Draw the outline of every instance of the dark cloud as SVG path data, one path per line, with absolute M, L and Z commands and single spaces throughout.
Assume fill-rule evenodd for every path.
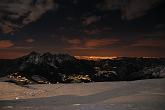
M 148 10 L 152 9 L 153 8 L 163 0 L 104 0 L 104 3 L 102 5 L 98 5 L 99 7 L 100 8 L 106 10 L 120 10 L 122 14 L 122 19 L 126 19 L 129 20 L 140 17 L 146 14 Z
M 3 33 L 7 34 L 8 33 L 9 33 L 13 34 L 14 30 L 13 28 L 13 24 L 12 24 L 8 22 L 6 22 L 4 26 L 3 24 L 2 27 L 1 26 Z
M 101 16 L 88 16 L 90 17 L 86 17 L 83 21 L 84 26 L 85 25 L 89 25 L 94 23 L 100 20 L 101 20 Z
M 1 31 L 5 33 L 9 33 L 13 32 L 18 29 L 23 27 L 23 26 L 35 21 L 40 18 L 43 14 L 47 12 L 48 10 L 53 9 L 54 5 L 54 0 L 21 0 L 0 0 L 0 27 Z
M 78 0 L 73 0 L 73 3 L 76 4 L 78 3 Z
M 102 31 L 99 29 L 92 29 L 88 30 L 90 29 L 86 29 L 84 30 L 85 34 L 90 35 L 94 35 L 100 33 Z
M 84 29 L 84 33 L 87 35 L 91 35 L 102 34 L 108 32 L 108 33 L 112 31 L 112 28 L 108 27 L 104 27 L 100 28 L 96 27 L 91 27 L 93 28 Z
M 165 24 L 161 23 L 163 24 L 157 24 L 155 27 L 156 29 L 160 29 L 165 28 Z

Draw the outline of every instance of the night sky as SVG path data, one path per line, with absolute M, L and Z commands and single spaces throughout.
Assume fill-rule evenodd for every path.
M 72 55 L 82 55 L 107 56 L 115 56 L 136 57 L 134 56 L 143 57 L 165 57 L 165 4 L 164 0 L 0 0 L 0 58 L 15 58 L 27 54 L 32 51 L 35 51 L 43 53 L 45 52 L 58 53 L 68 53 Z

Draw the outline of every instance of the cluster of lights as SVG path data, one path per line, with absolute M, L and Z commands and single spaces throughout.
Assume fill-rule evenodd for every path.
M 82 59 L 89 60 L 94 60 L 107 59 L 114 59 L 118 57 L 114 57 L 102 56 L 74 56 L 78 59 Z
M 72 80 L 76 80 L 74 81 L 78 80 L 82 80 L 91 81 L 90 77 L 88 76 L 90 75 L 72 75 L 74 76 L 70 76 L 66 79 Z
M 21 82 L 30 83 L 32 82 L 30 81 L 25 77 L 22 76 L 17 73 L 13 73 L 15 74 L 9 75 L 9 78 L 17 81 L 17 82 Z

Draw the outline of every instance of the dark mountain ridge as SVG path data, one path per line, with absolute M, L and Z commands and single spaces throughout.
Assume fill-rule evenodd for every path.
M 76 59 L 75 57 L 68 54 L 56 54 L 46 53 L 42 54 L 35 52 L 31 52 L 31 53 L 25 56 L 19 58 L 13 59 L 7 60 L 9 59 L 4 59 L 0 60 L 0 77 L 8 77 L 8 80 L 13 81 L 17 83 L 19 82 L 28 83 L 55 83 L 59 82 L 63 83 L 78 82 L 102 81 L 123 81 L 136 80 L 150 78 L 157 78 L 164 77 L 165 71 L 165 59 L 163 58 L 119 58 L 111 60 L 110 59 L 91 61 L 93 60 L 84 60 Z

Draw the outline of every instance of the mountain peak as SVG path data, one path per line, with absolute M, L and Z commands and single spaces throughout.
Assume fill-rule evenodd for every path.
M 48 52 L 44 53 L 40 54 L 42 53 L 38 53 L 34 51 L 33 51 L 27 55 L 23 57 L 21 58 L 23 58 L 25 62 L 37 64 L 47 64 L 53 66 L 57 65 L 55 64 L 56 62 L 60 63 L 68 61 L 75 61 L 76 59 L 75 57 L 68 54 L 52 54 Z
M 49 52 L 47 52 L 42 55 L 44 56 L 51 56 L 53 55 Z
M 28 55 L 32 56 L 30 55 L 38 55 L 40 53 L 38 53 L 34 51 L 33 51 Z

